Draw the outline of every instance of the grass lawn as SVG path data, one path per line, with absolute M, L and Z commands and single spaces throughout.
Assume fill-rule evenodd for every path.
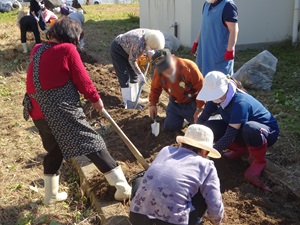
M 16 224 L 20 225 L 39 224 L 99 224 L 96 213 L 91 209 L 87 199 L 82 194 L 79 187 L 77 175 L 73 172 L 71 167 L 66 163 L 63 168 L 65 174 L 62 178 L 61 189 L 71 193 L 70 197 L 66 203 L 55 206 L 49 210 L 41 204 L 43 193 L 43 187 L 40 181 L 43 179 L 42 160 L 45 153 L 36 130 L 31 122 L 24 121 L 22 117 L 22 98 L 25 91 L 25 81 L 26 71 L 29 61 L 29 56 L 21 53 L 19 30 L 16 26 L 17 11 L 8 13 L 0 13 L 0 116 L 1 120 L 0 127 L 0 175 L 1 179 L 0 196 L 0 225 L 7 225 Z M 279 60 L 271 92 L 249 91 L 256 97 L 265 104 L 278 120 L 281 130 L 280 141 L 269 151 L 273 154 L 269 156 L 274 162 L 300 174 L 299 162 L 300 158 L 299 150 L 300 140 L 300 118 L 299 114 L 300 92 L 299 88 L 300 78 L 300 47 L 292 48 L 290 41 L 272 45 L 268 48 Z M 96 6 L 83 6 L 87 10 L 85 28 L 86 52 L 97 61 L 104 64 L 110 63 L 109 54 L 109 46 L 114 37 L 120 33 L 139 27 L 139 9 L 137 5 L 100 5 Z M 261 51 L 255 50 L 237 51 L 235 70 Z M 192 58 L 188 49 L 181 49 L 177 55 Z

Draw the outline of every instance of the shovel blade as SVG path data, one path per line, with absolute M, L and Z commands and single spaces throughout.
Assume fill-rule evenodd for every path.
M 159 134 L 160 130 L 160 124 L 157 122 L 155 122 L 151 124 L 152 135 L 153 134 L 156 138 Z
M 127 109 L 135 109 L 136 105 L 136 102 L 130 101 L 128 99 L 127 104 Z

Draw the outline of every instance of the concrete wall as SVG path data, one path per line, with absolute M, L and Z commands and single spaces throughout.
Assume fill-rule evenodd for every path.
M 290 37 L 292 32 L 293 12 L 294 0 L 235 0 L 239 13 L 239 22 L 240 30 L 238 42 L 238 45 L 252 45 L 280 41 Z M 140 13 L 141 11 L 140 27 L 159 29 L 165 32 L 174 33 L 174 29 L 170 28 L 176 21 L 178 24 L 178 36 L 183 46 L 191 46 L 201 26 L 202 8 L 205 0 L 140 0 Z
M 158 29 L 165 32 L 169 32 L 174 34 L 174 25 L 176 21 L 178 24 L 178 36 L 181 41 L 181 45 L 189 45 L 192 39 L 191 24 L 195 23 L 192 18 L 192 12 L 193 2 L 201 7 L 201 3 L 196 0 L 140 0 L 140 27 L 147 28 Z

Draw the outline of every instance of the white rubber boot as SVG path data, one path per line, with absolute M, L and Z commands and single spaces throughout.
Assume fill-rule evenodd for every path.
M 136 99 L 138 92 L 138 83 L 129 83 L 129 86 L 131 94 L 131 98 L 130 100 L 134 102 L 136 101 Z
M 118 166 L 112 170 L 104 174 L 104 175 L 106 179 L 110 185 L 116 187 L 117 191 L 116 191 L 114 196 L 117 201 L 122 201 L 130 199 L 131 193 L 131 187 L 128 183 L 120 166 Z
M 22 43 L 23 51 L 24 54 L 28 53 L 28 48 L 26 43 Z
M 127 102 L 128 100 L 131 101 L 131 91 L 129 87 L 127 88 L 121 88 L 123 103 L 124 101 L 124 108 L 127 109 Z
M 59 175 L 45 175 L 44 178 L 45 195 L 44 202 L 45 206 L 48 206 L 57 202 L 63 201 L 67 199 L 68 196 L 66 192 L 62 192 L 60 193 L 58 192 L 59 186 Z
M 137 95 L 139 90 L 139 84 L 137 83 L 130 83 L 129 85 L 131 89 L 131 97 L 132 97 L 131 101 L 135 102 L 136 100 Z M 139 98 L 138 103 L 139 104 L 144 104 L 148 103 L 148 99 L 146 98 Z

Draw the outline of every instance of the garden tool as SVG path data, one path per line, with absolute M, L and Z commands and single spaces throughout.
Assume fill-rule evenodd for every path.
M 143 166 L 143 168 L 147 170 L 149 167 L 149 165 L 145 159 L 142 155 L 129 139 L 125 134 L 120 128 L 117 124 L 105 109 L 103 109 L 102 112 L 107 119 L 108 119 L 111 124 L 115 129 L 121 138 L 125 143 L 129 149 L 135 157 L 139 163 Z
M 127 100 L 127 105 L 126 103 L 127 109 L 136 109 L 139 103 L 140 96 L 142 91 L 142 89 L 145 83 L 143 82 L 141 82 L 139 86 L 139 89 L 137 94 L 136 97 L 135 101 L 133 103 L 133 99 L 132 101 Z M 147 66 L 144 74 L 145 78 L 147 74 L 150 66 L 150 62 L 149 63 L 148 61 Z M 133 87 L 132 88 L 133 90 Z
M 156 137 L 159 135 L 160 129 L 160 124 L 161 123 L 157 122 L 157 116 L 155 116 L 153 120 L 153 124 L 152 122 L 151 127 L 152 134 Z
M 136 96 L 136 100 L 133 102 L 134 101 L 129 101 L 128 99 L 127 103 L 127 109 L 136 109 L 138 105 L 140 96 L 142 91 L 142 89 L 145 83 L 143 82 L 139 84 L 141 85 L 140 86 L 138 92 Z

